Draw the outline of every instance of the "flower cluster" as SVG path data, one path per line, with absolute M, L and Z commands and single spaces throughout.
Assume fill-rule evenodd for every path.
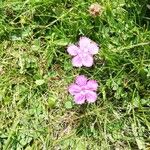
M 78 67 L 83 67 L 81 66 L 90 67 L 94 64 L 93 55 L 94 55 L 98 53 L 99 48 L 97 44 L 88 38 L 86 37 L 81 37 L 76 45 L 74 44 L 69 45 L 67 49 L 67 51 L 72 57 L 73 55 L 72 62 L 73 66 Z M 83 75 L 79 75 L 81 76 L 76 77 L 75 83 L 74 83 L 70 85 L 68 90 L 70 94 L 74 96 L 74 102 L 77 104 L 82 104 L 86 102 L 91 103 L 95 102 L 97 98 L 97 93 L 96 93 L 98 86 L 97 82 L 94 80 L 89 80 Z

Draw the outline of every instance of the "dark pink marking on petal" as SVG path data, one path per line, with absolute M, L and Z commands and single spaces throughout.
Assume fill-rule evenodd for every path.
M 81 104 L 85 103 L 85 98 L 86 98 L 84 94 L 79 93 L 74 96 L 74 100 L 76 104 Z
M 84 75 L 80 75 L 76 77 L 76 84 L 80 86 L 85 86 L 87 83 L 87 77 L 84 76 Z
M 96 91 L 98 87 L 98 83 L 94 80 L 89 80 L 87 83 L 87 89 L 89 90 Z
M 68 90 L 71 95 L 76 95 L 74 94 L 80 93 L 81 89 L 80 86 L 79 86 L 75 84 L 71 84 L 68 89 Z
M 97 97 L 97 94 L 96 93 L 92 91 L 88 91 L 86 94 L 86 99 L 88 103 L 92 103 L 96 101 Z

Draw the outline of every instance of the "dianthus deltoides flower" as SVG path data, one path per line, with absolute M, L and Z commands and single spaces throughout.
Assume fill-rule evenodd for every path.
M 98 86 L 97 82 L 94 80 L 88 80 L 87 77 L 83 76 L 85 75 L 79 75 L 81 76 L 77 76 L 75 81 L 76 82 L 72 84 L 68 87 L 70 88 L 68 89 L 70 94 L 74 96 L 74 100 L 76 104 L 82 104 L 86 102 L 91 103 L 95 102 L 97 98 L 97 93 L 96 93 Z
M 86 37 L 81 37 L 77 45 L 72 44 L 68 46 L 67 50 L 70 55 L 73 56 L 72 62 L 73 66 L 78 67 L 86 66 L 87 67 L 91 67 L 93 64 L 93 55 L 97 54 L 99 49 L 98 45 L 94 42 L 88 38 Z

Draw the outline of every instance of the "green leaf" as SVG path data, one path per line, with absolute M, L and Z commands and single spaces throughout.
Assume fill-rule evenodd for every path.
M 144 150 L 145 149 L 145 145 L 144 140 L 137 138 L 136 139 L 136 140 L 139 150 Z
M 75 150 L 86 150 L 87 148 L 87 144 L 80 140 L 78 140 L 76 144 L 76 146 Z
M 35 81 L 36 85 L 41 85 L 45 83 L 46 82 L 42 79 L 38 80 Z
M 66 39 L 61 39 L 54 41 L 54 44 L 61 46 L 65 46 L 68 45 L 69 41 Z
M 70 109 L 72 108 L 72 103 L 69 101 L 68 100 L 65 104 L 65 108 Z
M 49 97 L 48 101 L 48 105 L 51 109 L 52 108 L 55 106 L 56 102 L 56 98 L 52 97 Z

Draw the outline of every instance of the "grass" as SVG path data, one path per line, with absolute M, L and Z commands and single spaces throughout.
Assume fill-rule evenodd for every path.
M 28 0 L 24 1 L 20 0 L 2 0 L 0 6 L 0 105 L 0 149 L 7 150 L 19 150 L 23 149 L 28 150 L 106 150 L 146 150 L 150 149 L 150 39 L 149 10 L 146 6 L 149 0 L 143 2 L 139 0 L 118 0 L 114 1 L 106 0 L 101 0 L 97 1 L 103 6 L 103 12 L 101 16 L 93 17 L 88 13 L 88 8 L 93 1 L 89 0 L 85 1 L 81 0 Z M 66 48 L 69 43 L 74 43 L 83 35 L 88 37 L 98 43 L 101 48 L 98 55 L 95 56 L 95 65 L 91 68 L 84 68 L 78 69 L 72 67 L 70 56 L 66 53 Z M 68 85 L 73 82 L 76 75 L 84 74 L 93 79 L 97 80 L 99 84 L 97 103 L 93 104 L 79 106 L 74 104 L 72 97 L 68 94 L 67 89 Z

